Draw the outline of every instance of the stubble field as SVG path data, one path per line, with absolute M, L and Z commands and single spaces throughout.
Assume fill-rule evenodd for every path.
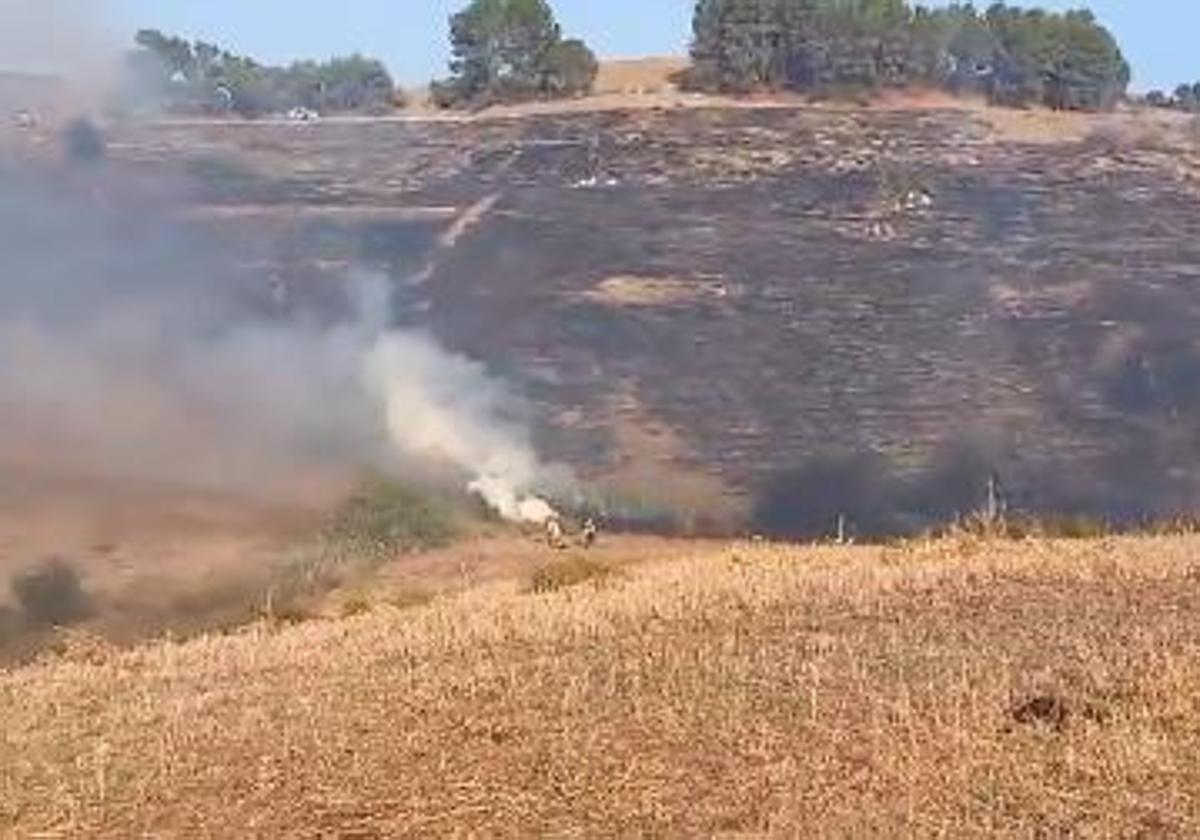
M 57 657 L 0 676 L 0 828 L 12 836 L 351 837 L 433 836 L 1190 837 L 1200 833 L 1200 564 L 1195 536 L 1009 542 L 962 536 L 881 547 L 816 547 L 721 543 L 647 543 L 637 564 L 611 544 L 599 555 L 533 556 L 543 566 L 438 598 L 412 598 L 382 582 L 339 616 L 296 625 L 260 624 L 234 634 L 116 652 L 68 638 Z

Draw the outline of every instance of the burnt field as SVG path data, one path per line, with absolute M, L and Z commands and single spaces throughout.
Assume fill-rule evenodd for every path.
M 296 295 L 360 269 L 381 270 L 394 280 L 399 319 L 429 328 L 449 347 L 483 361 L 537 406 L 539 449 L 624 493 L 683 510 L 697 528 L 753 519 L 761 530 L 806 535 L 827 533 L 842 513 L 859 533 L 906 531 L 977 507 L 994 471 L 1012 511 L 1092 514 L 1128 522 L 1192 510 L 1200 483 L 1194 459 L 1200 432 L 1200 225 L 1194 148 L 1174 138 L 1109 136 L 1037 144 L 999 138 L 968 112 L 769 109 L 679 109 L 450 122 L 352 122 L 309 125 L 164 125 L 115 130 L 111 156 L 131 171 L 183 171 L 195 201 L 190 220 L 236 238 Z

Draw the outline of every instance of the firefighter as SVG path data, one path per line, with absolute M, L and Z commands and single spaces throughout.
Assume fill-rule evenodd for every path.
M 597 524 L 593 518 L 589 517 L 584 522 L 581 530 L 580 537 L 581 545 L 586 549 L 590 549 L 595 545 L 598 535 L 598 528 Z
M 560 520 L 556 517 L 551 517 L 546 522 L 545 527 L 547 543 L 551 548 L 558 550 L 565 549 L 566 545 L 563 528 Z

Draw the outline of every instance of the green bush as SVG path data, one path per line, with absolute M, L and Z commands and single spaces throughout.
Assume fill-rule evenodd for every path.
M 402 554 L 442 547 L 453 541 L 461 532 L 465 515 L 456 499 L 436 491 L 381 478 L 373 478 L 366 481 L 313 538 L 293 548 L 283 559 L 274 576 L 271 599 L 277 606 L 308 598 L 313 592 L 330 589 L 356 577 L 368 576 L 384 563 Z
M 365 483 L 343 507 L 327 528 L 325 538 L 331 544 L 368 555 L 401 553 L 438 547 L 448 544 L 459 532 L 456 511 L 450 500 L 434 492 L 383 479 L 372 479 Z

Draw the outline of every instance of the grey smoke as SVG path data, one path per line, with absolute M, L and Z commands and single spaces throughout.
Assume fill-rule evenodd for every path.
M 345 293 L 336 311 L 303 308 L 285 315 L 270 309 L 267 277 L 246 267 L 248 255 L 170 218 L 159 206 L 117 208 L 109 197 L 83 201 L 79 193 L 11 173 L 0 177 L 0 430 L 0 463 L 112 481 L 154 482 L 188 489 L 284 497 L 310 480 L 344 484 L 366 469 L 403 475 L 448 476 L 464 490 L 469 486 L 506 517 L 540 519 L 547 509 L 532 495 L 555 474 L 538 460 L 523 422 L 523 407 L 477 363 L 447 352 L 428 334 L 390 329 L 390 293 L 386 279 L 362 273 L 345 278 Z
M 0 72 L 7 71 L 55 75 L 77 83 L 94 81 L 97 73 L 107 73 L 114 65 L 120 50 L 116 40 L 105 24 L 103 3 L 99 0 L 0 0 Z

